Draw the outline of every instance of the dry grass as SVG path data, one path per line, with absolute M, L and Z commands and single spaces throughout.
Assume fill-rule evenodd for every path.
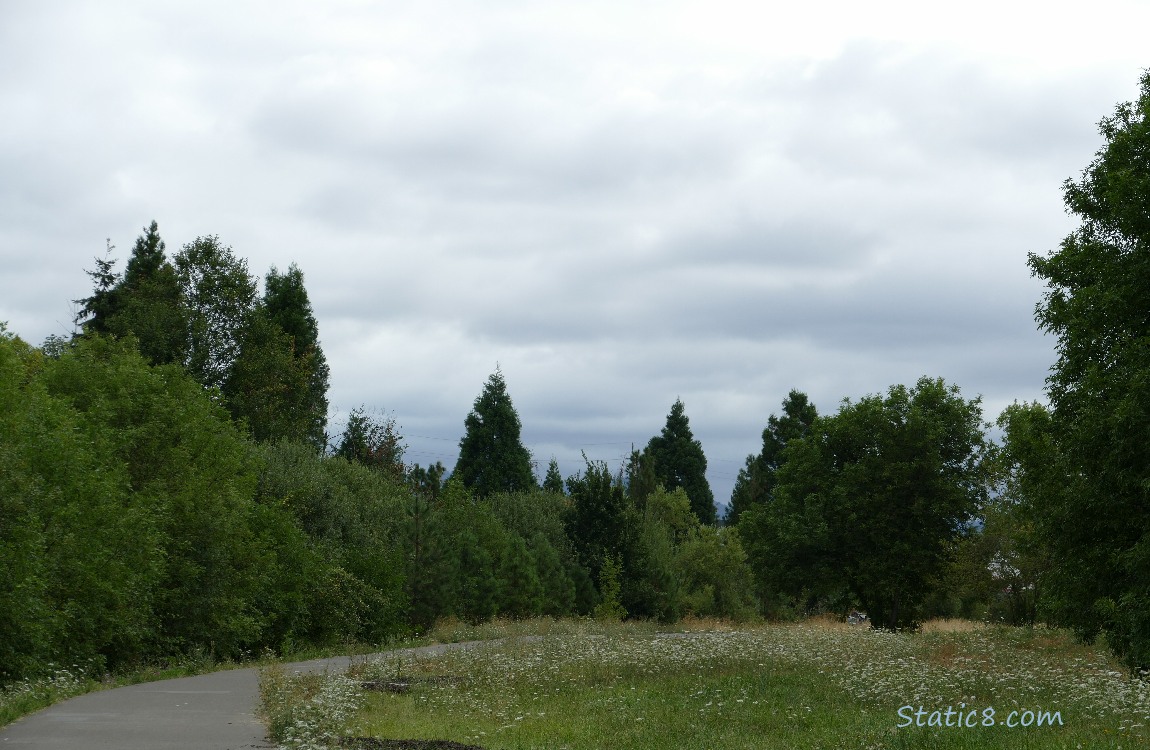
M 962 619 L 942 618 L 925 621 L 922 625 L 920 629 L 922 633 L 958 633 L 971 632 L 985 627 L 985 624 L 981 622 Z

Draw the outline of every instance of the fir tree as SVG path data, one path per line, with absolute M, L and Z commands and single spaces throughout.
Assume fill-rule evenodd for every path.
M 693 438 L 682 401 L 677 399 L 673 405 L 661 434 L 651 438 L 644 452 L 653 460 L 655 478 L 669 491 L 681 487 L 685 489 L 691 501 L 691 509 L 703 523 L 714 524 L 717 519 L 713 496 L 705 475 L 707 462 L 700 442 Z
M 460 443 L 460 455 L 454 471 L 477 496 L 484 497 L 497 492 L 512 492 L 536 487 L 530 452 L 522 444 L 520 439 L 521 423 L 508 394 L 502 372 L 497 368 L 488 380 L 465 421 L 466 432 Z
M 559 470 L 557 460 L 553 457 L 550 461 L 548 467 L 542 486 L 543 490 L 559 494 L 563 494 L 564 488 L 563 480 Z

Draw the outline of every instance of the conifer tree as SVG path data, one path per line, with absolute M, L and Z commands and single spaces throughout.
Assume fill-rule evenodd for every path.
M 557 461 L 554 457 L 550 461 L 548 467 L 542 486 L 543 490 L 559 494 L 563 494 L 564 490 L 564 484 L 559 469 Z
M 682 401 L 678 399 L 673 405 L 661 434 L 651 438 L 644 452 L 653 460 L 655 478 L 669 491 L 681 487 L 686 491 L 691 501 L 692 510 L 704 524 L 716 524 L 717 516 L 713 496 L 705 475 L 707 462 L 700 442 L 693 438 Z
M 521 424 L 510 397 L 501 371 L 497 368 L 489 378 L 465 421 L 466 432 L 460 443 L 460 455 L 454 471 L 477 496 L 484 497 L 497 492 L 511 492 L 530 489 L 536 486 L 530 453 L 523 445 L 520 438 Z
M 729 525 L 737 524 L 740 514 L 748 508 L 767 501 L 777 483 L 776 475 L 782 460 L 783 450 L 789 441 L 804 438 L 808 433 L 817 416 L 817 410 L 805 393 L 792 389 L 782 404 L 783 416 L 770 415 L 767 426 L 762 433 L 762 449 L 760 453 L 747 456 L 745 465 L 740 471 L 733 490 L 725 521 Z

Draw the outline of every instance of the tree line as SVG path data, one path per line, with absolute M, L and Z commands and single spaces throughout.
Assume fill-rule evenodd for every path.
M 96 262 L 91 296 L 80 300 L 79 333 L 35 347 L 0 331 L 0 681 L 20 679 L 56 663 L 85 663 L 102 670 L 197 650 L 235 657 L 261 649 L 386 640 L 451 616 L 478 622 L 492 616 L 575 615 L 673 620 L 686 615 L 785 618 L 862 608 L 877 627 L 903 628 L 937 615 L 1069 626 L 1084 640 L 1100 636 L 1134 669 L 1150 665 L 1150 531 L 1145 426 L 1150 423 L 1147 264 L 1150 253 L 1150 162 L 1150 73 L 1137 103 L 1124 104 L 1100 126 L 1106 143 L 1079 180 L 1064 184 L 1066 207 L 1083 222 L 1054 252 L 1028 261 L 1049 289 L 1035 311 L 1039 325 L 1058 339 L 1058 358 L 1048 381 L 1049 405 L 1016 402 L 997 418 L 1001 439 L 990 441 L 980 402 L 940 378 L 927 377 L 820 412 L 802 391 L 791 391 L 763 430 L 761 451 L 747 458 L 721 523 L 705 476 L 706 458 L 677 399 L 661 431 L 616 470 L 586 457 L 581 471 L 563 478 L 554 459 L 538 479 L 502 371 L 491 374 L 466 418 L 455 470 L 407 463 L 398 425 L 355 409 L 337 439 L 326 434 L 328 370 L 300 268 L 268 271 L 262 292 L 243 261 L 214 237 L 198 237 L 169 259 L 154 221 L 139 238 L 121 274 L 110 255 Z

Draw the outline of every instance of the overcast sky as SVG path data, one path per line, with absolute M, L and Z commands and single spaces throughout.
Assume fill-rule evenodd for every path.
M 926 375 L 943 377 L 983 400 L 988 421 L 1012 401 L 1038 399 L 1055 350 L 1032 321 L 1043 287 L 1029 276 L 1026 254 L 1050 252 L 1075 224 L 1063 211 L 1060 183 L 1081 173 L 1101 144 L 1095 123 L 1133 97 L 1147 57 L 1150 4 L 1142 2 L 1048 3 L 794 2 L 365 2 L 41 2 L 2 0 L 0 4 L 0 320 L 31 343 L 72 331 L 73 300 L 91 293 L 87 269 L 111 239 L 122 262 L 145 225 L 155 218 L 171 255 L 199 235 L 217 235 L 262 276 L 271 265 L 302 267 L 331 369 L 333 423 L 358 406 L 395 417 L 407 439 L 409 461 L 454 463 L 467 412 L 498 361 L 523 424 L 523 438 L 542 467 L 555 455 L 565 476 L 581 468 L 580 452 L 613 465 L 660 430 L 677 396 L 706 452 L 716 500 L 726 501 L 739 468 L 790 388 L 805 390 L 822 410 Z

